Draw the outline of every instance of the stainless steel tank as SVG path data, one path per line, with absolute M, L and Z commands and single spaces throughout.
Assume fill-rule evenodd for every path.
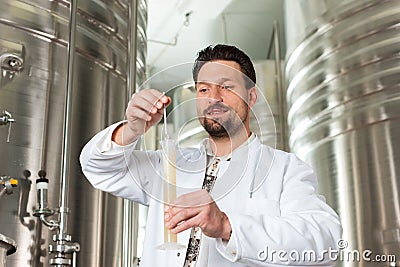
M 39 170 L 45 170 L 49 179 L 49 206 L 54 209 L 59 205 L 60 177 L 63 120 L 66 88 L 69 1 L 11 0 L 0 0 L 0 57 L 1 61 L 0 94 L 0 116 L 6 109 L 16 121 L 11 128 L 10 143 L 7 142 L 8 125 L 0 125 L 0 175 L 9 176 L 19 179 L 19 184 L 13 194 L 3 196 L 0 205 L 0 232 L 15 240 L 18 245 L 18 251 L 7 258 L 7 267 L 34 266 L 48 266 L 48 255 L 47 250 L 52 234 L 32 213 L 37 206 L 35 181 Z M 68 220 L 68 231 L 73 240 L 80 243 L 81 249 L 78 255 L 78 266 L 121 266 L 122 200 L 93 189 L 81 172 L 78 157 L 83 146 L 94 134 L 108 125 L 123 118 L 127 96 L 126 82 L 127 76 L 128 0 L 87 0 L 78 2 L 76 46 L 72 107 L 71 148 L 68 205 L 71 211 Z M 145 73 L 147 6 L 145 0 L 140 0 L 138 6 L 138 36 L 137 85 L 145 80 Z
M 300 157 L 314 167 L 319 177 L 320 191 L 326 196 L 328 201 L 340 215 L 344 230 L 342 246 L 342 253 L 355 250 L 354 254 L 362 257 L 358 260 L 351 255 L 349 259 L 338 260 L 338 266 L 399 266 L 400 262 L 400 125 L 400 0 L 363 0 L 340 4 L 335 1 L 330 1 L 333 6 L 323 10 L 307 28 L 297 28 L 298 32 L 305 32 L 287 56 L 286 75 L 288 82 L 287 98 L 289 107 L 288 121 L 290 129 L 290 147 Z M 290 0 L 287 3 L 287 15 L 304 17 L 306 10 L 290 10 Z M 368 255 L 367 259 L 363 259 L 362 254 L 365 250 Z
M 339 4 L 343 4 L 351 2 L 356 0 L 337 0 L 333 1 L 321 0 L 305 0 L 295 1 L 285 0 L 284 3 L 285 29 L 285 33 L 286 47 L 287 55 L 289 55 L 304 38 L 305 35 L 307 34 L 308 28 L 311 24 L 323 14 L 329 10 L 335 9 Z

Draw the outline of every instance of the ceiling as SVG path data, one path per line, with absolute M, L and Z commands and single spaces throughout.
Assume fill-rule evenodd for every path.
M 190 69 L 197 52 L 210 44 L 225 43 L 235 45 L 247 53 L 252 60 L 266 59 L 270 42 L 274 20 L 278 20 L 280 27 L 282 58 L 284 57 L 284 23 L 283 0 L 167 0 L 148 0 L 148 23 L 147 36 L 148 40 L 147 63 L 151 86 L 160 90 L 168 90 L 183 82 L 190 80 Z

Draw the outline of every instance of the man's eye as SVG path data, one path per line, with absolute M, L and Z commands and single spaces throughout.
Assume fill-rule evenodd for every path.
M 204 87 L 203 88 L 199 88 L 198 91 L 201 92 L 205 92 L 209 89 Z
M 232 85 L 222 85 L 221 87 L 224 89 L 229 90 L 233 90 L 234 88 L 234 86 Z

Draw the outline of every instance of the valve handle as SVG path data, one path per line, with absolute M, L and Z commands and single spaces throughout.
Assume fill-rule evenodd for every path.
M 1 177 L 0 178 L 0 183 L 1 187 L 4 187 L 5 191 L 8 195 L 13 193 L 13 188 L 18 186 L 18 180 L 16 179 L 11 178 L 8 176 L 3 176 Z
M 8 132 L 7 137 L 7 143 L 11 142 L 10 141 L 11 133 L 11 127 L 12 123 L 16 122 L 16 120 L 12 118 L 12 117 L 11 113 L 5 110 L 2 116 L 0 116 L 0 125 L 4 125 L 9 124 Z

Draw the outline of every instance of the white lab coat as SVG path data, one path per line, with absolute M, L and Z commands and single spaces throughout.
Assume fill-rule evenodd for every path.
M 336 249 L 342 230 L 337 214 L 326 204 L 324 198 L 316 194 L 317 180 L 312 169 L 292 154 L 277 150 L 261 144 L 258 138 L 234 150 L 230 161 L 221 161 L 218 177 L 211 194 L 221 210 L 226 213 L 232 227 L 232 235 L 228 242 L 202 235 L 201 250 L 197 266 L 221 267 L 232 266 L 332 266 L 332 261 L 326 257 L 322 261 L 320 256 L 314 262 L 295 255 L 311 250 L 315 252 L 317 256 L 325 250 Z M 163 212 L 161 175 L 162 163 L 162 151 L 142 151 L 134 150 L 135 144 L 121 147 L 111 142 L 111 134 L 117 123 L 97 134 L 84 148 L 80 158 L 83 172 L 94 187 L 121 197 L 130 199 L 149 206 L 148 217 L 141 266 L 148 267 L 163 266 L 182 267 L 186 251 L 163 251 L 155 248 L 163 242 Z M 200 149 L 182 149 L 177 157 L 177 195 L 201 189 L 206 166 L 205 148 L 203 144 Z M 178 234 L 178 242 L 187 246 L 190 229 Z M 287 252 L 282 254 L 277 254 L 281 251 Z

